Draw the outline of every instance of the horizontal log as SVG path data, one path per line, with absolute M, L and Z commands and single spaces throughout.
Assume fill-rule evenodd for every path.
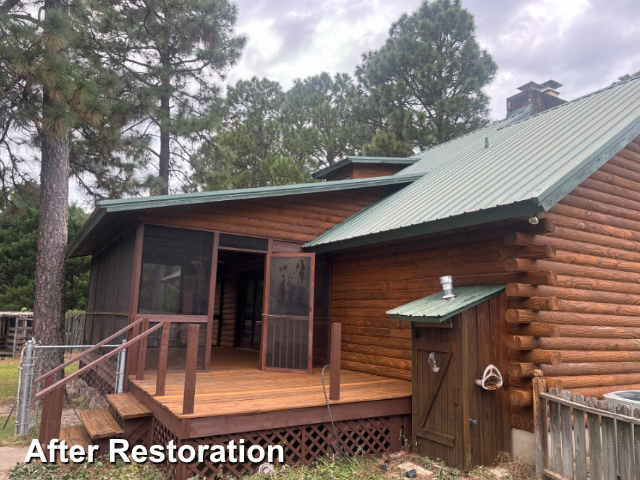
M 370 355 L 392 358 L 396 358 L 411 361 L 412 357 L 411 347 L 403 349 L 385 348 L 381 346 L 370 345 L 350 344 L 343 341 L 342 344 L 342 351 Z
M 563 376 L 586 375 L 614 374 L 631 373 L 640 373 L 640 362 L 588 362 L 584 363 L 563 363 L 560 365 L 542 365 L 536 366 L 545 376 Z
M 547 310 L 551 311 L 558 310 L 558 300 L 554 297 L 510 297 L 507 301 L 507 308 L 512 309 L 528 309 L 534 311 Z
M 554 220 L 547 217 L 540 213 L 538 224 L 534 225 L 527 225 L 527 232 L 531 235 L 540 235 L 554 232 L 556 226 Z
M 554 336 L 553 333 L 555 325 L 539 323 L 530 323 L 526 324 L 508 324 L 507 327 L 508 334 L 513 335 L 520 335 L 538 337 L 549 337 Z
M 533 394 L 532 390 L 529 390 L 512 388 L 509 391 L 511 405 L 523 407 L 524 406 L 533 406 Z
M 616 209 L 616 214 L 612 215 L 598 212 L 591 208 L 591 210 L 572 206 L 565 203 L 558 203 L 551 210 L 555 214 L 601 224 L 626 230 L 640 233 L 640 222 L 626 218 L 622 218 L 620 214 L 624 215 L 626 212 Z M 577 204 L 582 202 L 573 202 Z M 627 211 L 626 213 L 631 213 Z
M 640 384 L 640 373 L 631 373 L 627 374 L 592 375 L 556 376 L 558 377 L 545 377 L 548 388 L 558 388 L 558 385 L 565 389 L 570 389 L 590 387 L 604 387 L 628 384 Z
M 640 361 L 640 351 L 581 351 L 563 350 L 555 353 L 559 353 L 562 360 L 568 363 L 604 362 L 623 362 Z M 531 352 L 524 352 L 525 355 Z M 539 362 L 543 364 L 547 362 Z M 531 351 L 536 352 L 537 350 Z
M 509 352 L 510 360 L 517 362 L 541 364 L 558 365 L 562 363 L 563 359 L 562 352 L 545 350 L 515 351 L 513 350 Z
M 605 292 L 626 293 L 635 295 L 640 294 L 640 285 L 621 281 L 597 279 L 568 275 L 557 275 L 557 286 L 559 287 L 574 288 L 588 290 L 597 290 Z
M 513 362 L 509 364 L 509 373 L 510 377 L 527 377 L 542 376 L 543 372 L 536 364 L 532 363 Z
M 640 338 L 640 328 L 628 327 L 587 326 L 579 325 L 549 325 L 550 329 L 549 335 L 539 335 L 537 336 L 560 337 L 573 337 L 588 338 L 611 339 L 636 339 Z M 517 331 L 514 331 L 513 334 L 521 334 Z M 523 334 L 528 334 L 523 331 Z
M 411 360 L 396 358 L 384 357 L 380 355 L 371 355 L 346 351 L 343 348 L 341 357 L 343 361 L 348 361 L 385 367 L 400 370 L 405 370 L 410 371 L 412 367 Z
M 364 364 L 359 362 L 348 361 L 343 359 L 340 364 L 344 369 L 356 371 L 382 376 L 410 381 L 412 380 L 412 375 L 411 371 L 395 369 L 387 367 L 368 364 Z
M 575 218 L 564 215 L 549 213 L 549 217 L 553 219 L 559 227 L 568 228 L 588 233 L 612 237 L 628 241 L 640 241 L 640 232 L 606 224 L 589 221 L 585 219 Z
M 551 245 L 533 245 L 525 248 L 521 251 L 517 253 L 517 258 L 530 259 L 540 259 L 551 258 L 555 257 L 556 253 L 556 248 Z
M 591 302 L 560 299 L 561 300 L 556 299 L 556 310 L 570 312 L 610 315 L 640 316 L 640 306 L 634 305 L 625 305 L 614 303 Z M 537 299 L 542 297 L 533 297 Z
M 536 349 L 551 350 L 603 351 L 640 351 L 640 343 L 635 339 L 618 339 L 555 337 L 552 338 L 544 337 L 537 338 L 528 336 L 512 336 L 509 340 L 509 347 L 518 350 L 532 350 Z
M 595 302 L 634 305 L 640 306 L 640 295 L 622 293 L 605 291 L 596 291 L 545 285 L 537 286 L 519 283 L 509 283 L 506 288 L 506 292 L 509 297 L 554 297 L 561 299 L 573 300 L 583 302 Z
M 554 311 L 545 311 L 533 312 L 529 310 L 507 310 L 505 315 L 507 323 L 527 323 L 536 322 L 569 325 L 596 326 L 640 327 L 640 317 L 591 314 Z
M 589 267 L 594 267 L 618 270 L 627 272 L 640 273 L 640 263 L 597 256 L 558 250 L 554 260 L 558 262 L 575 265 L 581 265 Z

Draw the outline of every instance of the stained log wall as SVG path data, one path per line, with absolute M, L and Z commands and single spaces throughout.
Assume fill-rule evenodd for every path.
M 609 391 L 640 388 L 640 266 L 640 139 L 637 138 L 541 217 L 555 225 L 554 231 L 543 235 L 509 235 L 505 242 L 510 245 L 552 247 L 556 252 L 552 257 L 536 260 L 520 259 L 507 261 L 507 270 L 526 272 L 554 272 L 556 283 L 535 286 L 524 283 L 509 284 L 507 290 L 511 304 L 507 314 L 508 328 L 511 335 L 511 400 L 519 420 L 530 418 L 532 402 L 531 377 L 544 376 L 549 386 L 588 396 L 600 397 Z M 528 302 L 534 302 L 540 308 L 520 308 Z
M 333 320 L 343 323 L 343 366 L 350 369 L 407 379 L 411 378 L 409 323 L 388 320 L 385 311 L 440 290 L 439 275 L 454 275 L 454 285 L 507 284 L 508 305 L 505 328 L 508 339 L 510 363 L 507 386 L 510 392 L 513 427 L 532 430 L 532 377 L 544 376 L 550 386 L 596 397 L 618 389 L 640 389 L 640 211 L 640 139 L 636 139 L 540 218 L 540 224 L 533 227 L 524 222 L 488 229 L 484 229 L 335 254 L 333 268 Z
M 157 224 L 198 229 L 210 229 L 233 233 L 301 242 L 307 242 L 383 196 L 398 188 L 399 187 L 380 187 L 347 191 L 271 198 L 165 208 L 141 212 L 141 219 L 146 222 Z

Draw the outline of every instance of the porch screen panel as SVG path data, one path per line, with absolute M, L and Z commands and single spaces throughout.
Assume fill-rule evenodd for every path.
M 329 363 L 330 328 L 331 316 L 331 266 L 330 259 L 326 256 L 317 256 L 315 264 L 314 306 L 313 325 L 313 365 L 323 366 Z
M 265 368 L 298 371 L 311 371 L 310 359 L 312 323 L 314 254 L 291 255 L 283 254 L 271 254 L 269 262 L 265 342 L 263 346 Z
M 186 229 L 146 225 L 144 232 L 142 263 L 138 312 L 152 314 L 199 315 L 207 315 L 211 260 L 213 248 L 213 233 Z
M 118 284 L 116 302 L 115 312 L 128 315 L 131 289 L 132 273 L 134 260 L 135 236 L 135 230 L 132 230 L 121 237 L 119 257 L 119 268 L 117 284 Z

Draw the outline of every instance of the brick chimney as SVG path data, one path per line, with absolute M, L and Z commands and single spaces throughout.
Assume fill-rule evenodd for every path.
M 541 84 L 532 81 L 519 87 L 520 93 L 507 98 L 507 118 L 513 112 L 528 105 L 532 106 L 531 114 L 533 115 L 567 102 L 559 97 L 559 93 L 557 89 L 563 85 L 558 82 L 553 80 L 549 80 Z

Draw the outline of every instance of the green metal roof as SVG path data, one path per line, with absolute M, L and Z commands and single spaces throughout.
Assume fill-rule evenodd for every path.
M 316 179 L 324 179 L 331 173 L 350 164 L 377 164 L 400 165 L 411 165 L 420 160 L 419 158 L 409 157 L 404 158 L 402 157 L 382 157 L 360 156 L 348 156 L 343 159 L 328 167 L 326 167 L 312 174 L 312 177 Z
M 91 215 L 82 228 L 73 239 L 68 249 L 68 256 L 74 256 L 80 245 L 94 229 L 110 215 L 117 212 L 134 212 L 138 210 L 229 201 L 267 198 L 318 193 L 333 192 L 393 185 L 402 185 L 410 183 L 422 177 L 422 173 L 407 175 L 398 175 L 370 178 L 278 186 L 216 191 L 171 195 L 143 197 L 101 201 Z M 81 251 L 79 255 L 86 255 L 86 249 Z
M 447 300 L 443 299 L 443 292 L 439 292 L 388 311 L 386 312 L 392 319 L 399 320 L 405 320 L 432 323 L 440 323 L 468 309 L 502 293 L 505 289 L 505 285 L 494 285 L 490 286 L 472 286 L 458 287 L 454 288 L 455 298 Z
M 402 174 L 423 173 L 423 178 L 366 208 L 304 245 L 312 251 L 327 251 L 392 240 L 539 213 L 550 208 L 640 134 L 640 77 L 627 82 L 615 85 L 558 106 L 534 116 L 528 116 L 528 108 L 504 120 L 423 152 L 416 156 L 420 161 L 402 170 Z

